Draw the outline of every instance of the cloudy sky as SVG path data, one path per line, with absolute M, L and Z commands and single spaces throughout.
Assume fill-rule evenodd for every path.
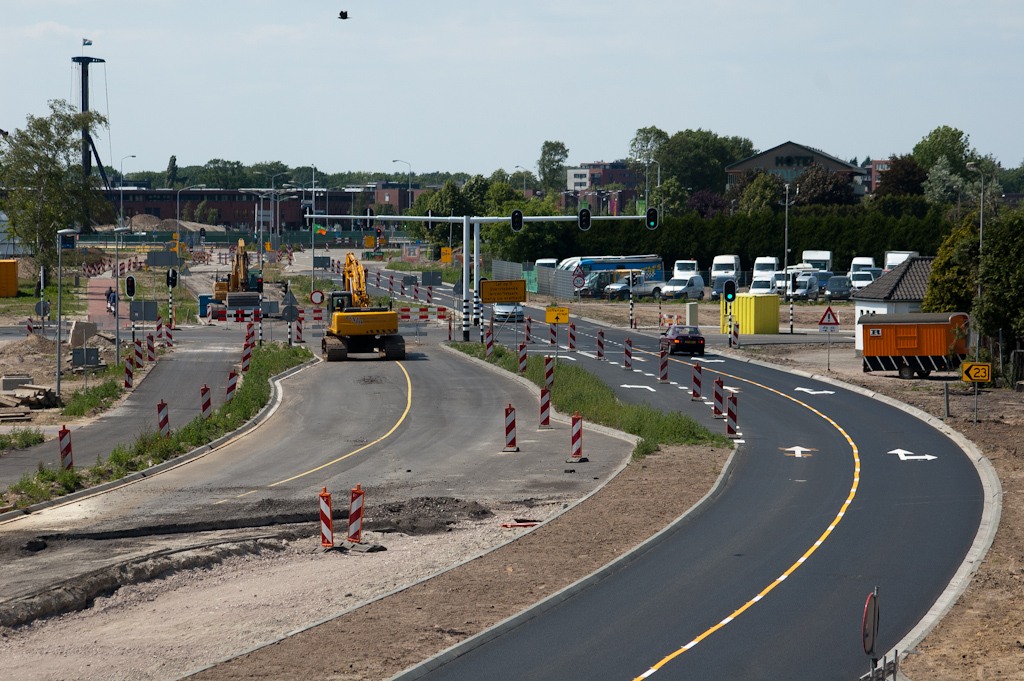
M 107 60 L 91 69 L 92 108 L 109 114 L 111 130 L 97 142 L 105 163 L 116 166 L 128 154 L 124 170 L 162 170 L 173 153 L 180 165 L 201 164 L 214 157 L 251 163 L 271 159 L 335 172 L 349 170 L 402 171 L 410 161 L 414 172 L 441 170 L 488 174 L 497 167 L 534 169 L 543 140 L 562 140 L 570 150 L 569 163 L 624 158 L 635 129 L 653 124 L 669 132 L 698 127 L 751 138 L 760 150 L 791 140 L 846 158 L 906 153 L 936 125 L 950 125 L 968 132 L 972 146 L 1014 168 L 1024 160 L 1019 72 L 1024 54 L 1024 5 L 1017 2 L 930 0 L 835 2 L 774 0 L 589 2 L 521 1 L 291 0 L 4 0 L 0 20 L 0 129 L 24 127 L 26 114 L 45 115 L 48 99 L 79 99 L 71 57 L 82 54 L 82 38 L 94 41 L 84 54 Z M 346 22 L 336 18 L 342 8 L 351 14 Z

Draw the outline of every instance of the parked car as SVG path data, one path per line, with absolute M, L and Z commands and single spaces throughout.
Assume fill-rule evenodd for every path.
M 512 322 L 519 323 L 524 321 L 524 310 L 521 303 L 493 303 L 492 308 L 493 318 L 495 322 Z
M 818 281 L 819 293 L 824 294 L 828 281 L 834 276 L 836 276 L 832 271 L 820 270 L 815 275 Z
M 662 287 L 662 296 L 666 298 L 681 298 L 703 300 L 705 292 L 705 285 L 702 275 L 692 275 L 684 277 L 673 278 Z
M 827 301 L 840 300 L 849 300 L 853 290 L 853 284 L 851 278 L 846 276 L 833 276 L 828 280 L 825 290 L 825 297 Z
M 819 289 L 817 276 L 809 274 L 802 274 L 797 278 L 795 289 L 791 291 L 789 297 L 795 300 L 817 300 L 819 297 Z
M 720 299 L 724 290 L 726 281 L 736 281 L 735 278 L 731 277 L 722 276 L 715 279 L 711 289 L 710 300 L 715 301 Z
M 773 279 L 756 279 L 751 282 L 749 289 L 749 292 L 753 294 L 776 294 L 777 290 Z
M 865 287 L 874 281 L 875 277 L 871 272 L 861 270 L 861 271 L 854 272 L 850 277 L 854 291 L 859 290 Z
M 704 356 L 705 340 L 697 326 L 691 326 L 673 325 L 662 335 L 660 343 L 662 348 L 667 350 L 670 355 L 680 352 Z

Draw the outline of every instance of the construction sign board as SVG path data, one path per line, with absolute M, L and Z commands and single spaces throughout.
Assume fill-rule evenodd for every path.
M 552 324 L 565 323 L 569 323 L 569 309 L 565 307 L 548 307 L 546 310 L 546 323 Z
M 441 262 L 446 263 L 452 263 L 452 249 L 449 247 L 441 247 Z
M 962 373 L 962 381 L 967 382 L 986 383 L 991 381 L 991 363 L 967 362 L 961 363 Z
M 479 283 L 481 303 L 510 303 L 526 301 L 526 280 L 481 280 Z
M 840 323 L 837 315 L 833 311 L 829 305 L 819 321 L 819 332 L 826 332 L 830 333 L 838 330 Z

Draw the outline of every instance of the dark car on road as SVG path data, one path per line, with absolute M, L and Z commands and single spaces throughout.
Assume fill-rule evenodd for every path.
M 697 326 L 672 325 L 662 336 L 660 343 L 662 348 L 668 350 L 669 354 L 682 353 L 704 356 L 705 340 Z
M 827 301 L 838 300 L 849 300 L 851 295 L 854 290 L 853 283 L 850 277 L 844 276 L 833 276 L 828 279 L 825 289 L 825 297 Z

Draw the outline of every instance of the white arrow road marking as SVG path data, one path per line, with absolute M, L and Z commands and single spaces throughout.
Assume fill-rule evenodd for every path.
M 807 388 L 801 387 L 797 387 L 794 391 L 800 391 L 805 392 L 812 395 L 831 394 L 835 394 L 834 391 L 822 390 L 818 391 Z
M 912 460 L 930 460 L 937 459 L 937 457 L 932 455 L 915 455 L 909 451 L 898 448 L 897 449 L 891 450 L 887 453 L 897 454 L 901 460 L 905 461 Z
M 650 386 L 640 385 L 630 385 L 624 384 L 619 387 L 625 388 L 642 389 L 646 389 L 652 392 L 656 392 L 656 390 Z
M 593 359 L 596 359 L 596 354 L 580 351 L 579 354 L 586 357 Z
M 718 359 L 706 359 L 703 357 L 694 360 L 702 364 L 717 363 L 724 363 L 726 360 Z
M 736 387 L 727 386 L 723 386 L 724 390 L 725 390 L 736 393 L 741 392 L 741 389 Z
M 792 446 L 794 447 L 780 448 L 779 449 L 786 452 L 792 452 L 792 454 L 787 454 L 787 456 L 794 456 L 797 458 L 808 458 L 812 455 L 806 452 L 813 452 L 819 450 L 812 448 L 807 448 L 800 446 Z

